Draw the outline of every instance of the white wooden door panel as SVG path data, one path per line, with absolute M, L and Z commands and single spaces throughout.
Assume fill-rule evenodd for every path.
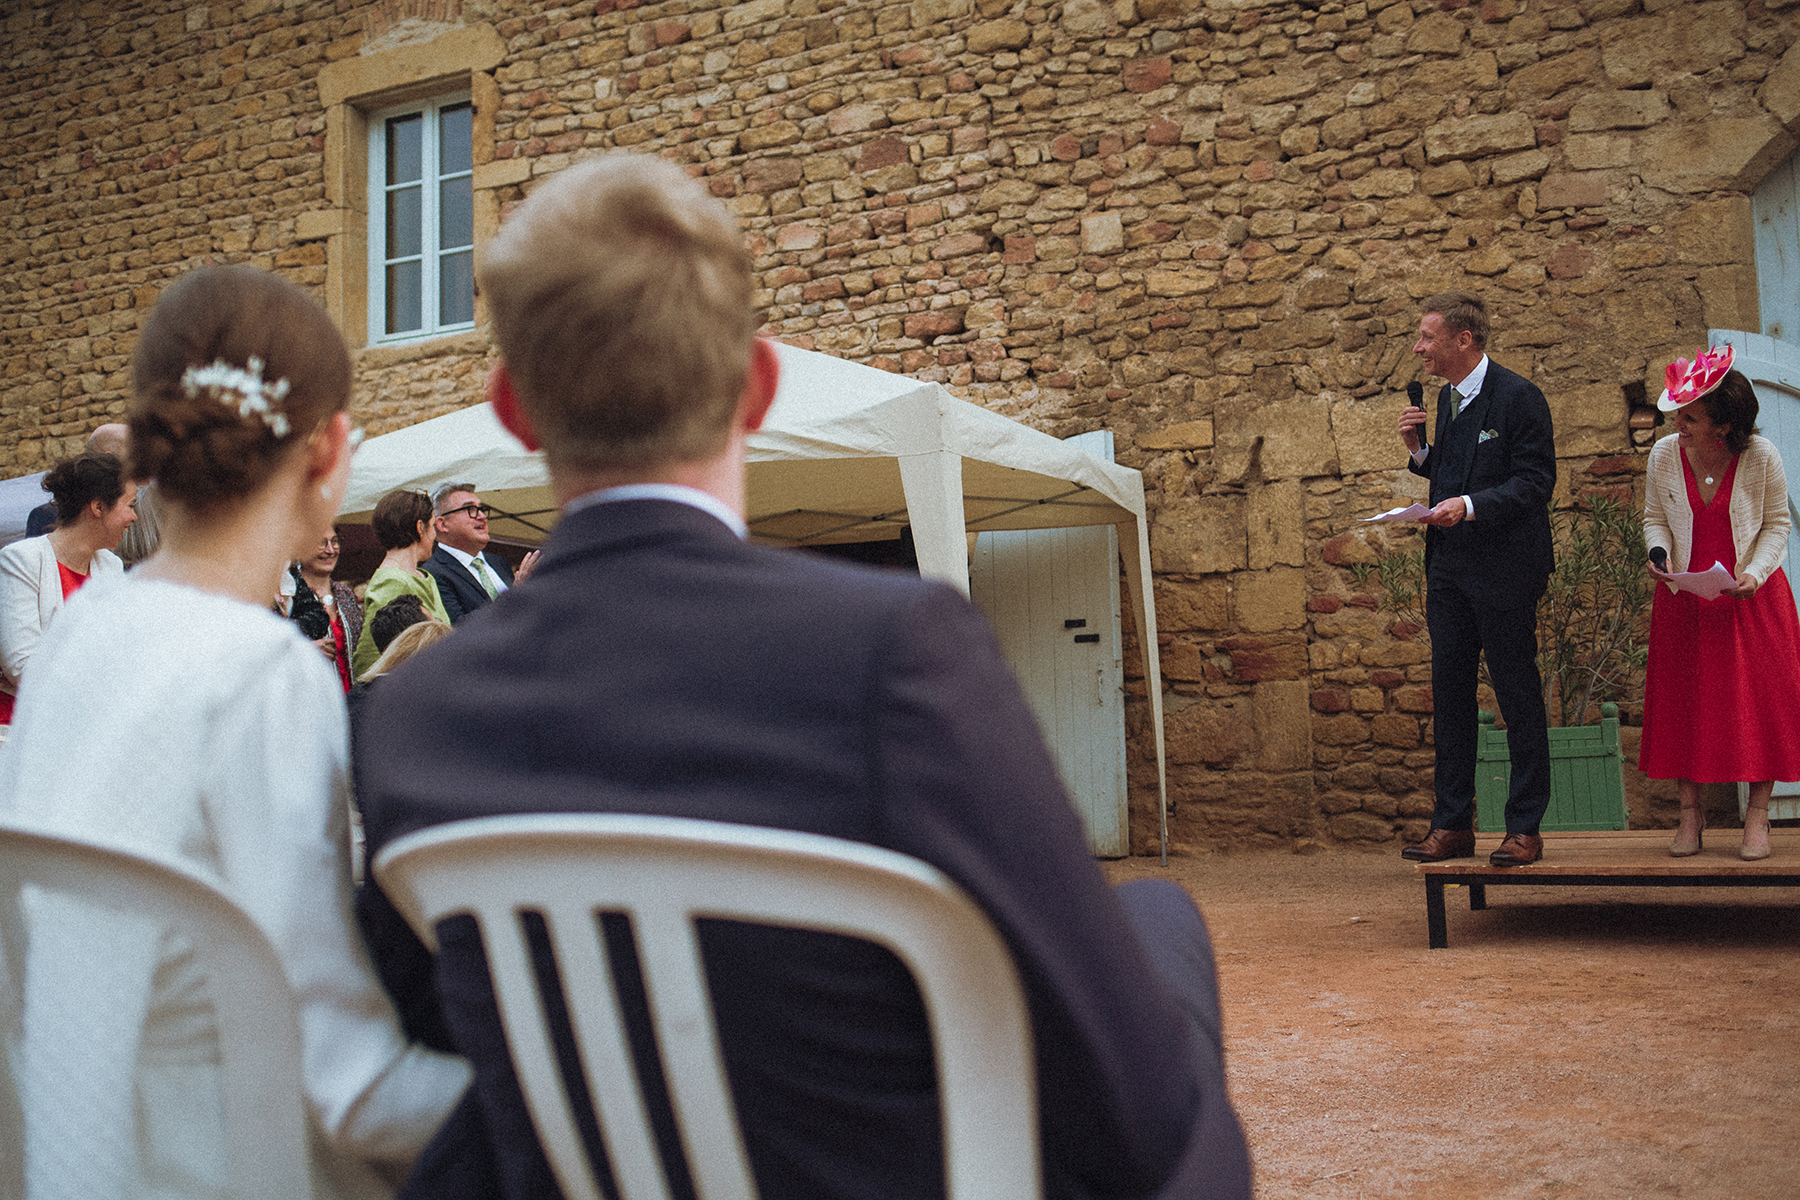
M 1031 705 L 1066 786 L 1084 822 L 1092 851 L 1100 857 L 1121 857 L 1129 852 L 1126 812 L 1124 717 L 1117 531 L 1110 526 L 979 534 L 971 564 L 970 596 L 991 620 L 1003 651 Z M 1111 434 L 1103 432 L 1070 439 L 1097 456 L 1111 459 Z

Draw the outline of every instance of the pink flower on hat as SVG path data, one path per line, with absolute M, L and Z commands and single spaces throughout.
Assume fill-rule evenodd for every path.
M 1721 348 L 1699 351 L 1692 362 L 1685 358 L 1678 358 L 1667 366 L 1665 373 L 1665 389 L 1658 401 L 1658 409 L 1667 412 L 1680 408 L 1715 389 L 1722 382 L 1732 367 L 1733 348 L 1728 345 Z

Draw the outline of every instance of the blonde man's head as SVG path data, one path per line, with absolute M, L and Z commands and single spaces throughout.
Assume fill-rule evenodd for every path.
M 506 222 L 480 261 L 479 278 L 498 345 L 519 402 L 554 469 L 625 470 L 704 460 L 725 449 L 759 321 L 752 304 L 752 263 L 739 227 L 729 212 L 679 167 L 652 156 L 617 153 L 569 167 L 542 184 Z

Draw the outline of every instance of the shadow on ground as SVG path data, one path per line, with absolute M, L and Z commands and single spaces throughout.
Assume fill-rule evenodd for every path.
M 1171 858 L 1166 875 L 1190 890 L 1206 914 L 1219 956 L 1233 1094 L 1256 1157 L 1259 1198 L 1376 1198 L 1690 1197 L 1735 1200 L 1800 1196 L 1794 1108 L 1800 1083 L 1800 889 L 1724 892 L 1701 889 L 1602 889 L 1489 888 L 1486 911 L 1471 912 L 1463 889 L 1448 890 L 1449 949 L 1427 950 L 1423 883 L 1396 854 L 1343 851 L 1310 856 L 1268 853 Z M 1153 857 L 1106 864 L 1113 879 L 1165 876 Z

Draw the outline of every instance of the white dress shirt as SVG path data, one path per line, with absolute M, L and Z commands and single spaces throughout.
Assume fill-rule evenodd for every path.
M 1489 359 L 1484 353 L 1469 374 L 1453 386 L 1461 398 L 1457 411 L 1459 417 L 1479 392 L 1485 380 Z M 1422 467 L 1428 456 L 1431 447 L 1428 443 L 1412 454 L 1413 460 Z M 1462 498 L 1465 504 L 1465 520 L 1473 520 L 1475 516 L 1472 498 L 1466 494 Z
M 495 568 L 491 560 L 487 560 L 484 554 L 471 555 L 445 542 L 440 538 L 438 545 L 469 570 L 479 581 L 481 577 L 472 564 L 477 557 L 481 558 L 485 570 L 495 589 L 495 595 L 509 590 L 509 585 Z
M 569 501 L 562 510 L 565 517 L 595 504 L 642 499 L 662 499 L 687 504 L 710 514 L 726 525 L 741 539 L 748 538 L 748 529 L 743 517 L 723 501 L 710 493 L 683 485 L 663 483 L 639 483 L 606 488 L 584 494 Z

